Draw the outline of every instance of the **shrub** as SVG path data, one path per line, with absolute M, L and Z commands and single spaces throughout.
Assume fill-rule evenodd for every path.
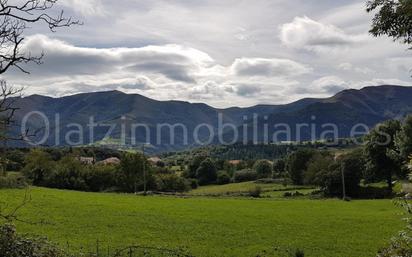
M 261 195 L 262 190 L 260 186 L 255 186 L 255 187 L 250 189 L 248 193 L 249 195 L 250 196 L 255 198 L 259 198 Z
M 0 226 L 0 256 L 5 257 L 64 257 L 68 256 L 60 249 L 55 245 L 49 242 L 48 240 L 40 238 L 29 238 L 18 235 L 14 226 L 9 224 L 5 224 L 7 225 Z
M 198 180 L 196 179 L 188 179 L 189 184 L 192 189 L 194 189 L 198 188 L 199 184 L 198 185 Z
M 84 178 L 84 174 L 86 173 L 86 167 L 78 160 L 72 157 L 68 156 L 63 158 L 57 162 L 55 172 L 49 177 L 51 177 L 48 181 L 48 186 L 49 186 L 61 189 L 77 190 L 81 190 L 85 191 L 89 190 L 89 189 Z
M 217 183 L 221 185 L 228 184 L 231 182 L 231 178 L 227 172 L 225 171 L 219 171 L 217 175 Z
M 183 178 L 175 174 L 160 174 L 156 176 L 156 180 L 157 188 L 159 191 L 166 192 L 184 192 L 189 190 L 190 188 L 190 182 Z
M 359 197 L 360 193 L 360 180 L 362 173 L 364 169 L 364 163 L 362 158 L 355 154 L 348 154 L 334 164 L 330 166 L 329 172 L 325 172 L 320 175 L 320 181 L 319 185 L 327 196 L 342 196 L 342 172 L 344 173 L 345 179 L 345 187 L 346 195 L 352 197 Z
M 39 149 L 32 149 L 28 155 L 25 160 L 26 165 L 23 170 L 23 172 L 28 179 L 36 186 L 45 186 L 48 180 L 52 174 L 54 169 L 54 163 L 51 156 L 47 153 Z
M 144 178 L 146 178 L 146 183 L 147 189 L 152 188 L 156 186 L 155 180 L 152 174 L 152 170 L 150 164 L 144 155 L 139 153 L 126 153 L 122 156 L 121 160 L 119 176 L 118 180 L 119 180 L 122 191 L 131 193 L 135 193 L 144 189 Z
M 186 171 L 185 172 L 185 176 L 188 178 L 196 178 L 196 174 L 198 169 L 203 161 L 207 159 L 207 157 L 203 155 L 196 155 L 190 162 Z
M 93 166 L 89 166 L 83 174 L 85 183 L 86 183 L 89 190 L 95 192 L 100 192 L 115 189 L 117 185 L 117 179 L 118 167 L 111 165 L 95 165 Z
M 288 156 L 286 164 L 288 173 L 289 173 L 290 177 L 295 185 L 302 185 L 304 181 L 304 173 L 307 169 L 307 166 L 309 162 L 312 158 L 316 152 L 316 151 L 309 149 L 301 149 L 293 153 Z
M 196 176 L 198 180 L 200 185 L 205 185 L 210 184 L 216 182 L 217 176 L 217 171 L 215 166 L 211 159 L 208 158 L 202 162 L 196 172 Z
M 234 174 L 234 182 L 238 183 L 241 182 L 254 181 L 256 180 L 258 176 L 256 172 L 252 170 L 239 170 L 241 171 L 236 171 Z
M 258 160 L 254 165 L 254 169 L 258 175 L 258 178 L 266 178 L 271 177 L 272 173 L 272 166 L 270 162 L 266 160 Z
M 274 161 L 273 166 L 273 171 L 278 174 L 283 174 L 285 171 L 286 167 L 286 163 L 284 159 L 278 159 Z
M 0 189 L 9 188 L 24 188 L 28 185 L 27 184 L 25 177 L 22 174 L 18 173 L 11 173 L 7 174 L 5 175 L 7 176 L 0 176 Z
M 405 210 L 405 214 L 407 215 L 406 221 L 406 226 L 403 231 L 399 232 L 397 236 L 393 237 L 389 245 L 379 251 L 377 257 L 408 257 L 412 256 L 412 246 L 411 248 L 412 240 L 412 220 L 410 219 L 411 215 L 411 205 L 405 200 L 397 200 L 397 204 L 402 206 Z
M 309 185 L 317 185 L 322 186 L 323 181 L 325 176 L 330 172 L 331 168 L 331 166 L 335 163 L 334 158 L 334 157 L 331 153 L 327 152 L 321 152 L 314 154 L 314 155 L 308 163 L 307 165 L 307 169 L 304 174 L 304 184 Z

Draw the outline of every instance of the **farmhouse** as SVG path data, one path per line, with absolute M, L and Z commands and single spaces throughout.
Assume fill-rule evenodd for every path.
M 156 165 L 160 162 L 163 161 L 158 157 L 152 157 L 147 160 L 151 163 L 151 164 Z
M 235 166 L 240 164 L 242 161 L 240 160 L 229 160 L 228 163 Z
M 94 157 L 78 157 L 78 159 L 82 164 L 87 165 L 91 165 L 95 163 L 96 161 Z
M 115 157 L 111 157 L 111 158 L 106 159 L 97 163 L 97 164 L 104 165 L 115 165 L 120 164 L 121 160 L 119 158 Z

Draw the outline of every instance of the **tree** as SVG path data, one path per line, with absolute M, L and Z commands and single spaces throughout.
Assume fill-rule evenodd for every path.
M 34 185 L 40 186 L 44 185 L 48 180 L 52 174 L 54 169 L 55 165 L 51 157 L 48 153 L 43 151 L 39 149 L 32 149 L 25 159 L 26 164 L 23 171 L 26 177 L 32 181 Z
M 196 178 L 196 174 L 197 170 L 202 162 L 207 158 L 206 156 L 202 155 L 196 155 L 191 161 L 189 164 L 187 169 L 185 173 L 185 177 L 190 178 Z
M 198 180 L 200 185 L 205 185 L 210 184 L 216 182 L 217 178 L 217 171 L 215 166 L 213 162 L 209 157 L 202 162 L 196 172 L 196 177 Z
M 228 184 L 231 182 L 231 178 L 229 174 L 227 173 L 229 172 L 223 171 L 219 171 L 217 174 L 217 184 L 221 185 Z
M 314 154 L 314 155 L 308 163 L 306 172 L 304 174 L 304 184 L 310 185 L 314 185 L 323 186 L 325 183 L 324 179 L 327 176 L 331 169 L 331 167 L 334 163 L 334 159 L 332 155 L 328 152 L 323 152 L 325 153 L 318 153 Z
M 61 189 L 78 190 L 88 191 L 89 189 L 86 183 L 85 178 L 87 170 L 87 167 L 83 164 L 76 158 L 72 156 L 66 156 L 56 163 L 55 170 L 48 182 L 48 186 L 49 186 Z
M 164 192 L 184 192 L 189 190 L 190 189 L 190 185 L 188 180 L 175 174 L 160 174 L 156 176 L 157 191 L 158 190 Z
M 266 178 L 271 177 L 272 173 L 272 165 L 269 161 L 265 160 L 258 160 L 254 165 L 254 169 L 258 175 L 259 178 Z
M 393 38 L 395 40 L 399 40 L 406 44 L 412 44 L 412 1 L 408 0 L 368 0 L 367 3 L 367 12 L 377 11 L 373 19 L 372 23 L 372 27 L 370 33 L 375 36 L 379 36 L 386 35 Z
M 284 173 L 286 168 L 286 164 L 284 159 L 277 159 L 276 161 L 275 159 L 273 166 L 273 170 L 275 173 L 279 173 L 280 174 Z
M 407 161 L 409 157 L 412 153 L 412 115 L 409 115 L 405 120 L 400 131 L 399 132 L 396 136 L 395 141 L 396 147 L 402 160 L 403 161 Z
M 388 185 L 389 192 L 392 192 L 392 175 L 400 175 L 400 164 L 396 156 L 395 137 L 401 128 L 400 122 L 395 120 L 389 120 L 381 124 L 378 124 L 367 136 L 364 150 L 366 161 L 366 171 L 376 179 L 378 180 L 385 179 Z
M 145 181 L 147 184 L 149 180 L 152 180 L 151 170 L 149 164 L 149 163 L 144 155 L 139 153 L 127 153 L 122 156 L 120 166 L 121 178 L 121 182 L 123 189 L 127 192 L 132 192 L 136 193 L 140 189 L 144 189 Z
M 33 56 L 29 53 L 23 52 L 21 47 L 24 41 L 25 30 L 29 29 L 29 24 L 44 23 L 53 33 L 57 28 L 68 27 L 75 24 L 80 24 L 80 21 L 73 21 L 70 17 L 66 18 L 63 11 L 56 15 L 51 14 L 55 12 L 54 7 L 58 0 L 34 0 L 14 1 L 10 4 L 8 0 L 0 0 L 0 75 L 5 73 L 12 67 L 25 73 L 29 73 L 23 66 L 24 64 L 31 63 L 41 64 L 43 53 L 39 56 Z M 23 90 L 22 88 L 16 88 L 9 86 L 4 80 L 0 80 L 0 141 L 5 145 L 7 140 L 22 140 L 27 134 L 17 138 L 10 138 L 7 132 L 8 128 L 13 122 L 13 117 L 17 109 L 14 105 L 15 100 L 20 96 Z
M 393 237 L 389 245 L 379 251 L 377 257 L 397 257 L 402 256 L 408 257 L 412 256 L 412 205 L 406 197 L 405 199 L 397 199 L 395 203 L 400 206 L 404 208 L 405 215 L 403 215 L 403 219 L 406 223 L 405 228 L 399 232 L 397 236 Z M 409 167 L 410 171 L 412 168 L 412 159 L 411 159 Z M 411 180 L 411 177 L 408 178 Z
M 324 177 L 322 187 L 326 195 L 332 196 L 336 196 L 340 197 L 343 195 L 342 174 L 343 173 L 345 181 L 345 190 L 346 196 L 355 197 L 359 196 L 360 183 L 363 171 L 365 167 L 365 163 L 361 153 L 357 149 L 351 153 L 341 156 L 337 159 L 336 163 L 330 166 L 330 172 Z
M 289 155 L 286 162 L 287 170 L 289 173 L 291 179 L 295 185 L 302 185 L 304 181 L 304 173 L 307 169 L 307 165 L 314 155 L 316 151 L 309 149 L 301 149 L 294 152 Z

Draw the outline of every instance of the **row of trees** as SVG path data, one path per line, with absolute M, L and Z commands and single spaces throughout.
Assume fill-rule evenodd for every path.
M 329 195 L 342 195 L 342 183 L 344 178 L 346 185 L 346 192 L 352 196 L 358 196 L 360 187 L 359 186 L 362 179 L 366 183 L 379 182 L 383 180 L 387 181 L 388 192 L 392 192 L 394 178 L 404 179 L 408 173 L 407 164 L 412 153 L 412 116 L 408 116 L 403 122 L 396 120 L 389 120 L 380 124 L 373 128 L 365 138 L 365 145 L 349 152 L 333 153 L 329 151 L 321 151 L 310 149 L 300 149 L 290 154 L 284 159 L 275 162 L 275 170 L 282 172 L 286 172 L 295 185 L 315 185 L 319 186 Z
M 198 180 L 199 185 L 216 184 L 226 184 L 234 182 L 252 181 L 261 178 L 271 178 L 273 171 L 272 163 L 267 160 L 261 160 L 239 161 L 235 164 L 225 161 L 220 160 L 216 161 L 206 155 L 197 155 L 191 160 L 183 174 L 184 177 Z
M 34 149 L 29 153 L 25 159 L 25 165 L 22 171 L 25 176 L 33 185 L 40 186 L 65 189 L 100 192 L 101 191 L 116 191 L 132 193 L 143 191 L 160 191 L 181 192 L 189 190 L 195 183 L 179 176 L 172 171 L 166 168 L 155 167 L 150 164 L 145 156 L 139 153 L 125 153 L 121 155 L 121 160 L 120 164 L 84 164 L 74 155 L 68 155 L 56 160 L 52 158 L 51 154 L 40 149 Z

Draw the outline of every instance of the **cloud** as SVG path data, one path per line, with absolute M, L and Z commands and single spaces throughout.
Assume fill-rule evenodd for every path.
M 312 82 L 310 86 L 309 91 L 311 91 L 318 94 L 324 94 L 331 95 L 339 92 L 343 90 L 348 88 L 350 86 L 344 80 L 339 77 L 335 76 L 327 76 L 320 78 Z
M 275 59 L 253 58 L 241 58 L 235 60 L 231 67 L 232 71 L 237 75 L 242 76 L 253 76 L 272 77 L 295 76 L 311 73 L 312 69 L 304 65 L 294 61 L 286 59 Z
M 35 35 L 27 38 L 23 47 L 23 51 L 29 51 L 34 54 L 46 53 L 42 65 L 29 65 L 24 68 L 31 72 L 31 75 L 22 74 L 16 70 L 6 75 L 17 84 L 30 88 L 29 92 L 58 96 L 84 92 L 110 90 L 121 90 L 127 92 L 143 94 L 161 100 L 176 98 L 183 100 L 198 100 L 217 101 L 217 99 L 230 99 L 239 98 L 239 100 L 249 97 L 248 102 L 254 104 L 273 95 L 273 91 L 296 83 L 294 77 L 305 74 L 309 74 L 313 71 L 309 66 L 289 59 L 273 58 L 238 58 L 226 66 L 219 64 L 206 53 L 196 49 L 179 45 L 150 45 L 142 47 L 126 48 L 96 48 L 75 46 L 64 41 L 55 39 L 42 35 Z
M 362 42 L 366 39 L 365 35 L 351 35 L 346 33 L 341 29 L 335 26 L 315 21 L 305 16 L 303 17 L 295 17 L 292 22 L 283 24 L 280 29 L 280 38 L 283 44 L 286 46 L 294 48 L 310 50 L 321 50 L 327 48 L 340 47 Z
M 380 79 L 364 80 L 345 80 L 340 77 L 336 76 L 326 76 L 315 80 L 310 84 L 310 87 L 305 90 L 299 90 L 305 94 L 310 94 L 324 97 L 333 95 L 343 90 L 352 88 L 353 89 L 359 89 L 370 86 L 393 85 L 408 86 L 412 86 L 411 82 L 404 81 L 397 79 L 392 79 L 384 78 Z
M 177 45 L 149 46 L 138 48 L 93 48 L 77 47 L 69 44 L 63 41 L 53 39 L 40 35 L 36 35 L 28 38 L 24 45 L 23 50 L 29 51 L 34 54 L 38 54 L 42 52 L 46 53 L 41 66 L 31 65 L 26 68 L 36 76 L 66 76 L 93 75 L 124 72 L 144 75 L 151 74 L 160 74 L 171 80 L 193 83 L 195 82 L 194 75 L 200 70 L 209 66 L 214 61 L 206 54 L 197 50 Z
M 406 74 L 411 74 L 412 72 L 412 60 L 411 56 L 407 57 L 399 57 L 389 58 L 385 61 L 384 65 L 390 70 L 394 72 L 398 72 Z
M 64 6 L 66 6 L 70 8 L 75 12 L 79 13 L 85 16 L 103 16 L 107 14 L 103 4 L 100 0 L 64 0 L 57 2 L 60 4 Z
M 234 87 L 234 90 L 237 95 L 246 97 L 258 95 L 262 91 L 260 87 L 255 84 L 239 84 Z
M 369 68 L 365 67 L 356 67 L 350 63 L 342 63 L 338 65 L 338 70 L 340 70 L 350 72 L 354 72 L 364 74 L 370 74 L 375 73 L 375 71 Z

